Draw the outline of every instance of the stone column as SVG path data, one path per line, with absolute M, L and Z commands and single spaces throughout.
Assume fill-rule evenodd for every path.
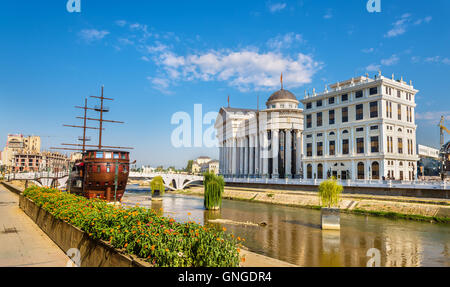
M 239 150 L 240 154 L 239 161 L 239 177 L 243 177 L 244 175 L 244 138 L 241 138 L 240 141 L 240 145 Z
M 272 148 L 271 157 L 273 162 L 272 167 L 273 165 L 272 178 L 279 178 L 278 167 L 279 144 L 279 130 L 277 129 L 273 129 L 272 132 Z
M 248 175 L 249 177 L 253 177 L 255 173 L 254 170 L 254 161 L 255 159 L 254 154 L 255 146 L 254 137 L 255 136 L 251 135 L 249 137 L 249 170 Z
M 268 161 L 269 157 L 268 142 L 268 138 L 267 131 L 263 131 L 262 136 L 262 142 L 260 151 L 261 151 L 262 172 L 262 176 L 265 178 L 269 177 L 268 176 Z
M 250 148 L 249 147 L 249 139 L 246 135 L 246 137 L 244 137 L 244 148 L 243 146 L 244 152 L 244 177 L 248 177 L 249 175 L 249 158 L 250 160 L 249 152 Z
M 258 141 L 259 137 L 258 131 L 254 136 L 255 148 L 255 168 L 254 166 L 255 172 L 254 171 L 255 177 L 257 177 L 261 174 L 260 163 L 260 154 Z
M 286 178 L 290 178 L 292 177 L 291 170 L 292 150 L 292 143 L 291 145 L 292 139 L 291 134 L 291 130 L 286 130 L 285 145 L 285 176 Z
M 233 138 L 232 139 L 232 167 L 231 171 L 232 177 L 236 176 L 237 166 L 238 161 L 236 160 L 238 159 L 237 154 L 237 139 Z
M 296 177 L 299 178 L 300 178 L 301 167 L 302 153 L 302 144 L 303 146 L 301 134 L 300 130 L 297 130 L 296 133 L 297 148 L 296 155 Z

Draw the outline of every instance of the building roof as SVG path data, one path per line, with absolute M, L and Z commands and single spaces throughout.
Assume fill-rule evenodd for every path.
M 267 101 L 268 102 L 276 101 L 281 100 L 291 100 L 298 101 L 295 95 L 289 91 L 288 90 L 280 89 L 272 94 Z

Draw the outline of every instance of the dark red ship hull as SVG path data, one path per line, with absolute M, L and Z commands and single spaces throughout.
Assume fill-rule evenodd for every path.
M 82 159 L 75 163 L 69 178 L 70 182 L 68 192 L 89 198 L 98 198 L 106 200 L 110 202 L 121 201 L 126 188 L 130 167 L 129 156 L 129 152 L 117 150 L 105 150 L 88 150 L 83 153 Z

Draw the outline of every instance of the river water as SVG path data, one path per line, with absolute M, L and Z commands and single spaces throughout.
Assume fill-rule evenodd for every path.
M 301 266 L 366 266 L 369 260 L 376 261 L 378 251 L 369 249 L 376 248 L 379 252 L 380 266 L 450 266 L 450 226 L 446 224 L 438 224 L 400 219 L 390 219 L 379 217 L 348 214 L 341 214 L 341 231 L 322 231 L 320 227 L 320 211 L 307 209 L 254 202 L 223 200 L 221 211 L 207 211 L 203 209 L 203 197 L 174 194 L 165 194 L 162 202 L 151 201 L 151 194 L 149 189 L 131 185 L 127 187 L 123 200 L 124 205 L 134 205 L 139 202 L 139 206 L 160 210 L 163 214 L 181 222 L 188 221 L 193 221 L 204 224 L 213 219 L 224 219 L 242 222 L 267 223 L 267 226 L 250 226 L 214 223 L 219 228 L 226 227 L 227 231 L 245 239 L 244 245 L 251 251 Z

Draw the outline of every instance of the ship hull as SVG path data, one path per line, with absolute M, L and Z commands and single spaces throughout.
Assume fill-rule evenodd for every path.
M 67 190 L 71 193 L 89 198 L 99 198 L 110 202 L 121 201 L 126 188 L 129 172 L 129 153 L 124 151 L 102 150 L 91 151 L 83 153 L 83 159 L 75 164 L 70 176 L 70 188 Z

